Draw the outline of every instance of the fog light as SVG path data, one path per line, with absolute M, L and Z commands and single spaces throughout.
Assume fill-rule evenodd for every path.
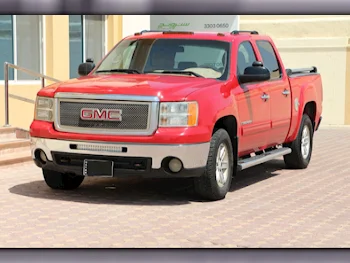
M 45 151 L 40 151 L 40 154 L 39 155 L 42 162 L 45 163 L 47 162 L 47 158 L 45 153 L 43 152 Z
M 179 159 L 175 158 L 174 158 L 172 159 L 171 159 L 169 163 L 169 167 L 170 171 L 175 173 L 179 172 L 182 168 L 182 163 Z

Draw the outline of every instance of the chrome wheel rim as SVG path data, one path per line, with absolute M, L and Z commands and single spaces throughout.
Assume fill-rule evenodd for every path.
M 307 125 L 303 129 L 302 133 L 301 146 L 301 150 L 302 156 L 305 160 L 308 156 L 310 151 L 310 144 L 311 146 L 310 137 L 310 131 Z
M 230 174 L 229 173 L 229 155 L 227 146 L 223 143 L 222 142 L 218 148 L 216 160 L 216 180 L 219 187 L 224 187 L 228 180 Z

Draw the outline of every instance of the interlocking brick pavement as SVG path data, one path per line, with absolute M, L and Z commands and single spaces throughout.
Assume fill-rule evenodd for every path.
M 241 172 L 232 185 L 232 190 L 224 200 L 216 202 L 203 202 L 196 199 L 191 190 L 190 180 L 87 179 L 78 190 L 57 192 L 48 188 L 43 181 L 40 169 L 29 163 L 0 167 L 0 247 L 234 247 L 350 247 L 350 170 L 349 166 L 350 128 L 323 128 L 316 133 L 311 164 L 307 170 L 287 170 L 280 159 Z

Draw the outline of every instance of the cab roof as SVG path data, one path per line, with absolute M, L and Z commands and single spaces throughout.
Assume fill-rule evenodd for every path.
M 240 31 L 236 30 L 231 32 L 210 32 L 188 31 L 166 31 L 148 30 L 144 30 L 136 33 L 134 35 L 126 37 L 125 39 L 140 39 L 153 38 L 157 39 L 176 38 L 182 38 L 186 37 L 188 39 L 199 39 L 218 40 L 230 42 L 239 37 L 247 38 L 251 37 L 258 38 L 269 38 L 266 36 L 262 36 L 256 31 Z

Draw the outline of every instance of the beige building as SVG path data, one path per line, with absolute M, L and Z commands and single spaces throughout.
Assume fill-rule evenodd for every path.
M 101 15 L 23 15 L 18 16 L 0 15 L 0 57 L 1 69 L 4 62 L 9 62 L 36 72 L 39 72 L 59 80 L 65 80 L 76 77 L 78 65 L 87 58 L 92 57 L 99 61 L 122 37 L 122 16 L 116 15 L 105 16 Z M 19 71 L 10 70 L 9 91 L 10 95 L 9 104 L 9 125 L 27 130 L 33 118 L 34 104 L 19 99 L 26 99 L 35 100 L 36 94 L 41 87 L 40 79 Z M 0 69 L 0 85 L 1 89 L 0 96 L 0 125 L 5 124 L 4 95 L 4 72 Z M 47 80 L 45 84 L 51 84 Z
M 75 77 L 78 64 L 93 56 L 97 61 L 120 40 L 125 36 L 149 27 L 150 16 L 128 16 L 112 15 L 104 16 L 54 15 L 20 16 L 0 15 L 0 63 L 6 61 L 50 76 L 60 80 L 64 80 Z M 315 16 L 303 15 L 293 16 L 289 15 L 263 16 L 239 16 L 239 30 L 257 30 L 261 34 L 267 34 L 272 36 L 279 49 L 286 67 L 305 67 L 316 66 L 322 75 L 324 87 L 324 103 L 323 124 L 340 125 L 350 125 L 350 53 L 349 48 L 350 26 L 350 16 L 330 15 L 319 15 Z M 10 71 L 10 94 L 33 100 L 41 85 L 39 79 L 24 73 Z M 10 125 L 28 129 L 33 117 L 33 103 L 21 101 L 13 96 L 9 99 L 10 111 Z M 0 94 L 0 125 L 4 125 L 4 99 L 3 84 L 4 74 L 0 72 L 0 86 L 2 90 Z

